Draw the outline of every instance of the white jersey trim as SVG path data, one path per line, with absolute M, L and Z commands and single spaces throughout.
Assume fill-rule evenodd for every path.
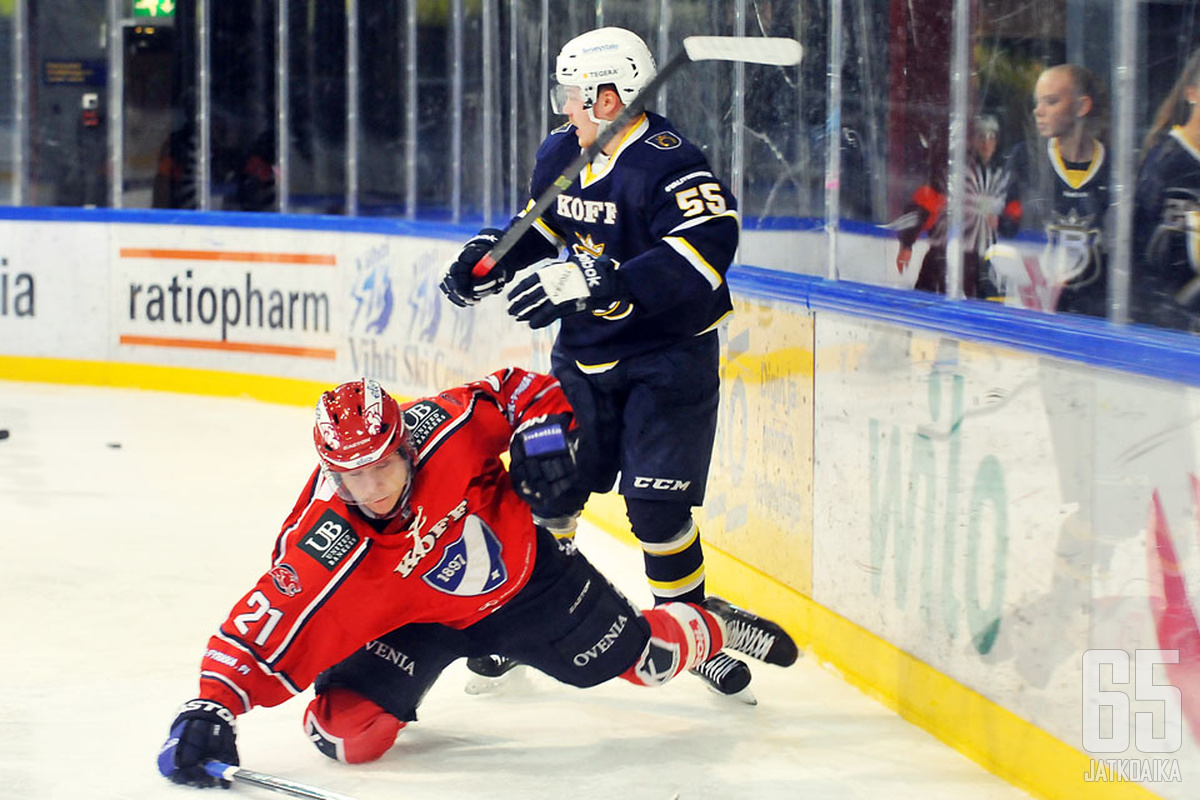
M 722 218 L 728 217 L 740 222 L 740 215 L 738 211 L 734 210 L 730 210 L 717 214 L 703 216 L 688 220 L 676 226 L 667 234 L 673 234 Z
M 1200 160 L 1200 151 L 1184 136 L 1180 126 L 1177 125 L 1172 128 L 1169 135 L 1174 139 L 1191 155 L 1198 160 Z
M 248 694 L 237 684 L 229 680 L 227 676 L 215 671 L 202 670 L 200 673 L 200 680 L 207 679 L 219 683 L 236 695 L 243 704 L 243 709 L 241 713 L 245 713 L 251 710 L 253 706 Z
M 294 685 L 286 676 L 274 670 L 253 652 L 238 641 L 233 639 L 219 630 L 216 638 L 246 654 L 249 658 L 259 669 L 265 675 L 277 681 L 292 695 L 299 695 L 302 690 Z
M 304 609 L 274 652 L 264 660 L 266 664 L 273 667 L 291 645 L 294 639 L 310 617 L 320 608 L 326 597 L 338 587 L 348 572 L 354 568 L 362 558 L 372 542 L 369 538 L 364 538 L 350 556 L 346 558 L 337 571 L 325 586 Z

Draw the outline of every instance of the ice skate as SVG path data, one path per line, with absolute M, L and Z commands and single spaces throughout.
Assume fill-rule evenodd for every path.
M 757 700 L 749 686 L 751 679 L 751 672 L 746 664 L 722 652 L 720 652 L 689 671 L 699 677 L 712 692 L 749 705 L 757 705 Z
M 727 636 L 724 647 L 778 666 L 790 666 L 797 660 L 798 650 L 792 638 L 777 624 L 731 604 L 719 597 L 709 595 L 701 605 L 724 622 Z
M 467 659 L 467 666 L 470 674 L 464 689 L 465 693 L 471 695 L 478 695 L 492 693 L 508 682 L 521 671 L 515 668 L 523 666 L 518 661 L 499 655 L 490 655 Z

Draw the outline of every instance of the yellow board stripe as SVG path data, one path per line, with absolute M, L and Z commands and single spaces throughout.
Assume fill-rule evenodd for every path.
M 332 387 L 327 383 L 285 378 L 156 365 L 12 356 L 0 356 L 0 379 L 50 383 L 148 389 L 200 395 L 250 398 L 267 402 L 314 407 L 320 393 Z
M 1159 796 L 1134 782 L 1084 782 L 1083 775 L 1089 771 L 1089 756 L 900 649 L 778 581 L 706 543 L 707 587 L 730 601 L 750 609 L 770 609 L 770 616 L 790 633 L 806 656 L 1011 784 L 1035 796 L 1052 800 L 1077 800 L 1082 797 L 1106 800 L 1151 800 Z M 592 497 L 583 516 L 627 545 L 640 546 L 629 530 L 621 497 L 613 493 Z

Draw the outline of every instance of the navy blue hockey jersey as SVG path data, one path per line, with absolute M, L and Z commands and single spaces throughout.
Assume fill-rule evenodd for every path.
M 1007 160 L 1014 178 L 1010 186 L 1010 200 L 1020 200 L 1023 227 L 1045 231 L 1048 243 L 1042 258 L 1042 268 L 1048 280 L 1062 286 L 1056 309 L 1104 317 L 1107 306 L 1107 278 L 1104 251 L 1103 227 L 1109 204 L 1109 166 L 1104 145 L 1093 139 L 1093 158 L 1084 163 L 1068 162 L 1060 153 L 1057 139 L 1051 138 L 1029 148 L 1023 143 L 1013 148 Z
M 1148 153 L 1139 174 L 1135 195 L 1133 267 L 1131 286 L 1134 320 L 1177 328 L 1200 329 L 1200 152 L 1188 142 L 1177 127 Z
M 610 256 L 620 263 L 619 274 L 634 299 L 605 309 L 571 315 L 562 320 L 558 342 L 582 368 L 602 366 L 632 355 L 658 350 L 715 328 L 733 309 L 725 276 L 737 248 L 739 225 L 735 199 L 714 174 L 702 152 L 676 132 L 666 118 L 647 112 L 620 138 L 617 150 L 606 160 L 602 155 L 579 175 L 520 242 L 524 254 L 555 258 L 564 247 L 568 252 Z M 536 199 L 581 152 L 574 126 L 565 125 L 553 131 L 540 146 L 529 190 Z M 542 242 L 535 247 L 529 240 L 536 231 Z

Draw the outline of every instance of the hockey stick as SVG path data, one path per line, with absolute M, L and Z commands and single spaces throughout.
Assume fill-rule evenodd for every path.
M 687 63 L 695 61 L 714 60 L 782 66 L 798 65 L 802 56 L 802 46 L 793 38 L 773 37 L 693 36 L 683 39 L 683 50 L 672 57 L 629 105 L 625 107 L 597 137 L 546 189 L 531 208 L 512 225 L 499 241 L 472 269 L 472 274 L 478 278 L 486 276 L 504 255 L 508 253 L 541 215 L 615 136 L 622 132 L 628 123 L 643 111 L 645 103 L 654 96 L 669 77 Z
M 304 784 L 267 774 L 245 769 L 214 760 L 210 760 L 204 763 L 205 772 L 214 777 L 233 782 L 244 783 L 295 797 L 311 800 L 354 800 L 348 796 L 323 790 Z

